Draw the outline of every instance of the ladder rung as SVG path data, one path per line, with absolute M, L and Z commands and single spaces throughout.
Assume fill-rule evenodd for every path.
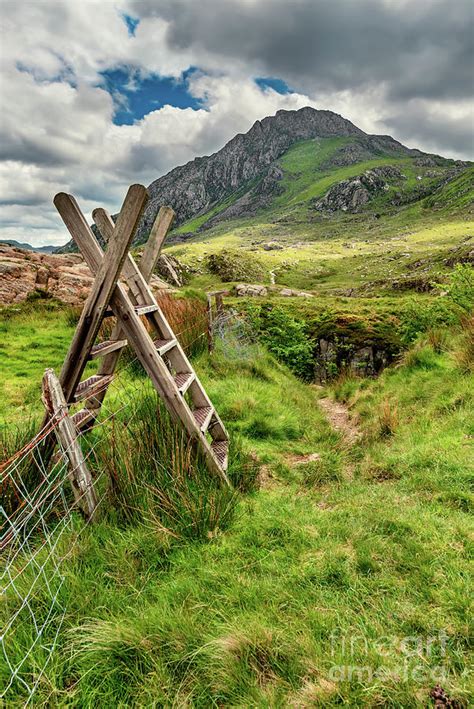
M 134 311 L 135 309 L 136 314 L 140 316 L 155 312 L 159 309 L 157 305 L 152 304 L 150 305 L 140 305 L 134 306 Z
M 105 356 L 111 352 L 115 351 L 124 347 L 128 344 L 126 339 L 124 340 L 107 340 L 99 343 L 95 345 L 91 350 L 89 357 L 92 359 L 99 357 Z
M 220 466 L 225 470 L 227 469 L 228 458 L 228 454 L 229 442 L 226 440 L 216 440 L 211 443 L 211 449 Z
M 214 412 L 214 409 L 211 407 L 200 407 L 193 410 L 192 412 L 196 422 L 202 431 L 206 431 Z
M 177 340 L 175 339 L 163 340 L 165 339 L 158 339 L 153 342 L 159 354 L 162 355 L 177 345 Z
M 71 418 L 74 424 L 78 429 L 87 423 L 95 417 L 95 413 L 87 408 L 85 408 L 76 412 Z
M 192 372 L 184 372 L 182 373 L 178 373 L 174 378 L 175 383 L 181 393 L 184 394 L 194 380 L 196 375 Z
M 74 400 L 78 401 L 86 399 L 101 391 L 106 388 L 113 378 L 113 375 L 93 375 L 90 377 L 80 382 L 77 387 L 74 396 Z

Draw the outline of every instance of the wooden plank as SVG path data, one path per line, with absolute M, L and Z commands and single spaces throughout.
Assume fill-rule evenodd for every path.
M 175 213 L 171 207 L 166 206 L 162 206 L 154 223 L 139 263 L 139 268 L 145 280 L 149 282 L 157 262 L 164 242 L 175 217 Z
M 55 432 L 60 446 L 69 463 L 69 476 L 75 499 L 79 507 L 89 519 L 93 518 L 97 505 L 97 498 L 90 473 L 87 466 L 79 443 L 77 431 L 73 422 L 68 413 L 68 408 L 60 382 L 52 369 L 46 369 L 43 379 L 43 394 L 42 398 L 50 418 L 57 421 Z
M 90 293 L 82 311 L 79 322 L 60 375 L 60 381 L 67 401 L 70 401 L 88 360 L 90 351 L 97 337 L 103 317 L 114 289 L 147 199 L 146 189 L 140 185 L 132 185 L 128 191 L 118 218 L 114 237 L 96 273 L 96 277 Z M 74 239 L 79 231 L 77 210 L 72 208 L 67 195 L 60 193 L 54 198 L 54 203 Z
M 123 349 L 128 344 L 126 339 L 112 339 L 110 340 L 106 340 L 95 345 L 92 349 L 90 353 L 90 359 L 96 359 L 94 358 L 104 357 L 111 352 Z

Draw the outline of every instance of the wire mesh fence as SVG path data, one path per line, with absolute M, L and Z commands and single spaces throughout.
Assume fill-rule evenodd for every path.
M 4 624 L 0 637 L 0 697 L 8 707 L 10 695 L 25 697 L 25 704 L 33 702 L 35 692 L 55 652 L 67 609 L 62 590 L 66 580 L 65 563 L 79 543 L 81 534 L 90 522 L 81 516 L 79 499 L 74 499 L 69 483 L 75 472 L 69 465 L 68 450 L 59 450 L 51 461 L 42 459 L 42 444 L 47 436 L 54 436 L 60 418 L 46 424 L 43 429 L 0 464 L 0 512 L 1 616 Z M 120 414 L 130 420 L 136 413 L 133 399 L 143 395 L 143 382 L 133 383 L 136 373 L 137 357 L 128 356 L 123 367 L 108 386 L 108 395 L 92 433 L 78 432 L 78 439 L 83 442 L 85 462 L 94 463 L 94 486 L 98 495 L 98 507 L 102 506 L 108 494 L 109 483 L 103 471 L 97 470 L 96 449 L 105 438 L 101 433 Z M 255 341 L 255 336 L 249 324 L 232 309 L 223 309 L 212 318 L 212 335 L 224 356 L 242 358 Z M 197 342 L 205 349 L 209 334 L 208 319 L 201 317 L 177 333 L 178 339 L 185 341 L 187 347 L 192 348 Z

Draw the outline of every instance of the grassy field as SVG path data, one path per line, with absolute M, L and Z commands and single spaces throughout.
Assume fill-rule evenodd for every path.
M 59 601 L 68 609 L 55 653 L 38 687 L 36 704 L 47 706 L 364 706 L 427 707 L 431 690 L 439 681 L 449 695 L 467 703 L 470 689 L 468 666 L 470 497 L 468 480 L 472 474 L 473 406 L 472 355 L 465 330 L 444 338 L 433 334 L 406 354 L 403 363 L 374 380 L 340 379 L 329 391 L 304 385 L 257 346 L 219 346 L 211 359 L 204 352 L 194 360 L 200 376 L 234 437 L 233 476 L 241 491 L 233 496 L 203 480 L 199 462 L 180 464 L 144 465 L 145 460 L 168 459 L 163 445 L 174 437 L 164 418 L 156 418 L 151 397 L 144 389 L 138 428 L 129 423 L 118 458 L 105 438 L 101 462 L 115 477 L 114 491 L 97 524 L 82 530 L 79 544 L 73 544 L 81 525 L 62 541 L 61 549 L 70 551 Z M 318 406 L 318 397 L 331 395 L 347 404 L 363 436 L 350 444 L 329 426 Z M 30 631 L 25 626 L 18 631 L 13 652 L 20 656 Z M 38 647 L 23 669 L 34 674 L 42 658 Z M 39 585 L 31 602 L 39 609 L 45 598 Z M 159 475 L 162 494 L 156 496 L 148 485 Z M 257 485 L 254 481 L 256 458 L 261 466 Z M 162 476 L 169 465 L 175 471 L 172 479 Z M 130 384 L 142 383 L 140 376 L 130 374 Z M 21 699 L 19 685 L 11 703 Z
M 29 685 L 38 680 L 34 704 L 47 707 L 330 707 L 427 707 L 434 687 L 439 683 L 455 706 L 468 706 L 472 684 L 469 670 L 470 573 L 474 398 L 473 377 L 474 335 L 467 316 L 474 297 L 473 271 L 459 265 L 473 248 L 473 169 L 451 180 L 428 197 L 419 198 L 420 184 L 439 184 L 447 166 L 419 167 L 409 158 L 385 155 L 357 166 L 337 167 L 327 162 L 347 143 L 343 138 L 296 144 L 281 158 L 284 191 L 259 215 L 220 224 L 205 232 L 196 231 L 211 217 L 234 202 L 243 190 L 178 228 L 177 233 L 196 232 L 192 239 L 166 247 L 168 252 L 194 268 L 186 291 L 192 298 L 162 303 L 177 332 L 185 331 L 196 369 L 232 437 L 230 474 L 235 490 L 222 489 L 169 420 L 129 352 L 106 402 L 105 417 L 111 421 L 87 435 L 84 450 L 95 449 L 90 461 L 102 501 L 97 522 L 86 527 L 77 516 L 56 547 L 64 578 L 52 612 L 67 611 L 57 639 L 51 627 L 23 663 L 22 675 Z M 29 438 L 43 409 L 40 398 L 41 380 L 45 367 L 60 369 L 78 314 L 51 301 L 37 301 L 0 312 L 0 442 L 6 458 Z M 276 282 L 266 298 L 225 300 L 251 323 L 244 339 L 219 341 L 213 355 L 205 353 L 203 291 L 245 280 L 212 273 L 209 256 L 228 251 L 244 274 L 250 258 L 261 283 Z M 386 163 L 398 166 L 405 176 L 359 214 L 321 214 L 313 203 L 332 183 Z M 394 363 L 376 379 L 355 378 L 336 366 L 332 383 L 323 388 L 313 384 L 318 339 L 322 337 L 342 347 L 379 347 Z M 15 666 L 24 658 L 34 633 L 28 612 L 8 639 L 7 656 Z M 49 612 L 48 561 L 40 555 L 46 571 L 35 585 L 27 607 L 41 617 Z M 38 570 L 18 557 L 16 587 L 24 595 Z M 24 685 L 16 681 L 6 706 L 21 706 L 26 697 Z M 4 621 L 18 608 L 18 598 L 9 591 L 0 610 Z M 284 286 L 312 292 L 313 298 L 282 298 L 277 291 Z M 0 685 L 9 680 L 10 669 L 1 658 Z M 49 642 L 55 641 L 55 651 L 41 676 Z M 262 245 L 275 239 L 283 248 L 266 252 Z M 401 188 L 403 205 L 395 208 L 392 201 Z

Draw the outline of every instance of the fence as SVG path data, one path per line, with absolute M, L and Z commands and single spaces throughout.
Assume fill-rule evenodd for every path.
M 82 533 L 90 522 L 80 516 L 80 498 L 74 499 L 69 482 L 75 471 L 70 468 L 67 450 L 60 450 L 48 466 L 42 460 L 41 445 L 45 437 L 53 433 L 61 419 L 48 424 L 30 441 L 0 465 L 1 521 L 0 554 L 3 566 L 1 581 L 4 615 L 7 619 L 0 638 L 3 667 L 0 672 L 2 686 L 0 697 L 7 702 L 10 692 L 21 693 L 27 703 L 31 702 L 57 646 L 58 639 L 67 609 L 61 593 L 65 580 L 65 561 L 76 549 Z M 88 464 L 94 463 L 97 449 L 104 438 L 102 434 L 119 414 L 125 413 L 129 421 L 136 413 L 129 393 L 141 394 L 141 386 L 130 384 L 133 380 L 129 375 L 138 366 L 137 357 L 128 357 L 113 382 L 109 386 L 111 405 L 103 405 L 101 417 L 92 434 L 78 433 L 78 440 L 87 435 L 93 436 L 93 442 L 87 441 L 85 459 Z M 227 356 L 236 349 L 238 356 L 255 340 L 246 322 L 236 312 L 221 308 L 218 313 L 213 313 L 211 337 L 218 340 L 220 350 Z M 201 307 L 200 316 L 185 324 L 182 316 L 177 336 L 188 351 L 199 345 L 204 348 L 209 337 L 209 319 Z M 108 481 L 100 470 L 93 480 L 100 508 L 108 494 Z M 36 666 L 30 668 L 33 654 Z

